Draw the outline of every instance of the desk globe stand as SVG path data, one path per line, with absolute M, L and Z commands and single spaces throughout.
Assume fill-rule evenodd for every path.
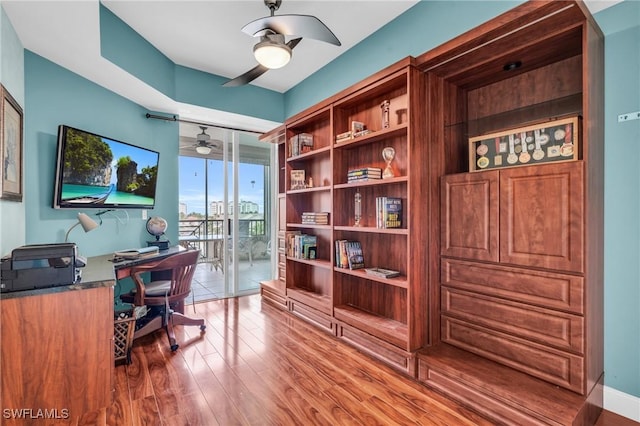
M 167 226 L 166 220 L 160 217 L 152 217 L 147 220 L 146 227 L 147 232 L 155 237 L 155 241 L 147 241 L 147 246 L 154 246 L 158 247 L 158 250 L 168 250 L 170 246 L 170 241 L 166 239 L 162 240 L 160 239 L 165 233 Z

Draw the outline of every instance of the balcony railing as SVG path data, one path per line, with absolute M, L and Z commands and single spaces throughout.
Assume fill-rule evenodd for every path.
M 223 230 L 224 220 L 220 219 L 185 219 L 179 221 L 179 236 L 182 245 L 192 248 L 201 250 L 202 256 L 202 261 L 208 261 L 212 259 L 212 247 L 208 242 L 219 239 L 224 235 Z M 265 231 L 265 220 L 261 219 L 239 219 L 239 234 L 240 238 L 238 239 L 239 255 L 248 257 L 250 262 L 253 258 L 259 258 L 270 255 L 269 244 L 269 238 Z M 229 229 L 231 229 L 231 219 L 229 219 Z
M 223 230 L 224 220 L 220 219 L 185 219 L 179 221 L 179 236 L 192 236 L 198 238 L 203 238 L 208 235 L 223 235 Z M 239 232 L 241 236 L 259 236 L 266 235 L 265 223 L 265 219 L 239 219 Z M 231 219 L 229 219 L 229 234 L 231 234 L 232 228 Z

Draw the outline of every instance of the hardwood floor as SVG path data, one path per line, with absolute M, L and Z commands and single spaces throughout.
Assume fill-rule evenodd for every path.
M 201 336 L 197 327 L 188 327 L 177 333 L 181 348 L 175 353 L 170 352 L 165 334 L 160 331 L 136 341 L 133 348 L 131 364 L 118 366 L 115 371 L 115 397 L 112 405 L 74 420 L 69 424 L 78 425 L 301 425 L 490 425 L 489 421 L 415 382 L 308 324 L 270 305 L 262 303 L 259 295 L 196 304 L 197 315 L 207 319 L 207 332 Z M 598 426 L 622 425 L 619 416 L 610 413 L 600 419 Z M 193 315 L 192 306 L 187 306 L 187 314 Z

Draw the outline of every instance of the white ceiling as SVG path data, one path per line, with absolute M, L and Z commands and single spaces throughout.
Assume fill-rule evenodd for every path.
M 151 110 L 177 114 L 186 119 L 260 131 L 267 131 L 274 127 L 277 123 L 175 102 L 100 56 L 99 41 L 99 0 L 62 1 L 58 0 L 0 0 L 24 47 L 102 86 Z M 105 6 L 175 63 L 188 67 L 229 78 L 233 78 L 256 66 L 251 49 L 257 40 L 242 32 L 241 28 L 250 21 L 270 15 L 262 0 L 195 0 L 102 0 Z M 342 43 L 340 47 L 305 38 L 294 50 L 292 61 L 284 68 L 269 71 L 254 81 L 254 85 L 281 92 L 288 90 L 414 5 L 418 0 L 284 0 L 276 14 L 303 14 L 316 16 L 330 28 Z M 586 1 L 592 13 L 623 0 Z M 197 126 L 188 125 L 183 128 L 191 135 L 201 132 Z

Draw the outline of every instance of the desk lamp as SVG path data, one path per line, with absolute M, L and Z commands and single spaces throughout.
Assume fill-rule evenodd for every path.
M 74 229 L 77 225 L 81 225 L 85 232 L 88 232 L 98 227 L 99 225 L 87 215 L 84 213 L 78 213 L 78 222 L 73 225 L 69 229 L 66 233 L 65 238 L 65 243 L 68 242 L 68 237 L 72 229 Z

